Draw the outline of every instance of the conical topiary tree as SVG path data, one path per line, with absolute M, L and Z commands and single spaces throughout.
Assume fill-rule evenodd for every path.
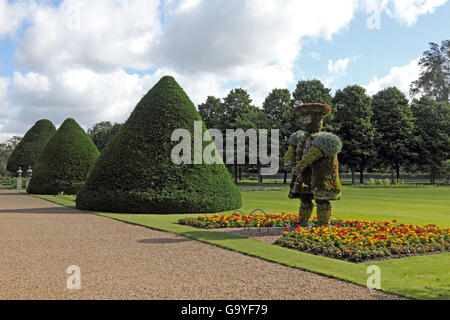
M 29 166 L 33 166 L 37 158 L 49 140 L 55 134 L 56 129 L 52 122 L 46 119 L 43 119 L 36 122 L 33 127 L 30 128 L 15 148 L 8 159 L 6 169 L 11 172 L 16 172 L 20 165 L 25 173 Z
M 76 202 L 79 209 L 132 213 L 175 213 L 214 212 L 234 209 L 241 206 L 241 195 L 232 181 L 224 164 L 174 164 L 171 159 L 172 148 L 179 142 L 171 142 L 172 131 L 180 128 L 187 129 L 193 138 L 194 121 L 201 121 L 201 117 L 184 91 L 172 77 L 166 76 L 161 79 L 141 100 L 120 130 L 104 150 L 95 165 L 87 182 L 78 193 Z M 202 132 L 206 131 L 206 127 L 202 124 Z M 204 143 L 202 149 L 209 143 Z
M 36 160 L 31 180 L 27 189 L 27 193 L 38 194 L 57 194 L 61 192 L 68 194 L 75 194 L 85 182 L 92 167 L 99 155 L 99 152 L 89 136 L 85 132 L 73 119 L 67 118 L 47 144 L 44 149 Z

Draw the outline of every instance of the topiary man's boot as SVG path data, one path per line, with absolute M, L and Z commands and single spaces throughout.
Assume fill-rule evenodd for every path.
M 301 226 L 308 226 L 308 222 L 311 217 L 313 211 L 314 205 L 312 201 L 310 200 L 306 200 L 302 199 L 300 206 L 299 215 L 299 222 Z
M 321 225 L 327 225 L 330 223 L 333 211 L 330 202 L 326 200 L 321 200 L 323 201 L 316 201 L 317 206 L 317 210 L 318 224 Z

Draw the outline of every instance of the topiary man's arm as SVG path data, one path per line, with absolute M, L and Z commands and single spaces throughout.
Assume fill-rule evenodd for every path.
M 301 161 L 297 162 L 296 166 L 293 169 L 292 173 L 297 176 L 299 176 L 301 172 L 302 172 L 308 167 L 318 160 L 324 156 L 323 152 L 317 147 L 316 146 L 312 146 L 307 154 L 303 155 Z
M 284 169 L 287 171 L 291 171 L 292 169 L 292 167 L 295 161 L 295 149 L 293 145 L 289 145 L 288 150 L 285 154 L 284 157 Z
M 298 142 L 305 134 L 303 131 L 299 130 L 300 131 L 295 132 L 290 136 L 289 141 L 289 145 L 288 150 L 285 154 L 284 159 L 284 168 L 287 172 L 291 171 L 295 163 L 296 159 L 296 150 Z

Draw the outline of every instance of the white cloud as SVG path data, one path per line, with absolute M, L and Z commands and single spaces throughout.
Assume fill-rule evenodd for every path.
M 87 69 L 70 69 L 64 72 L 53 74 L 40 74 L 32 72 L 27 73 L 15 72 L 11 82 L 14 90 L 9 97 L 8 102 L 10 106 L 16 106 L 14 116 L 10 115 L 8 120 L 4 124 L 2 131 L 26 131 L 27 124 L 34 123 L 37 119 L 48 118 L 56 124 L 61 124 L 66 117 L 73 117 L 86 129 L 98 122 L 107 120 L 121 122 L 125 121 L 138 102 L 163 75 L 170 75 L 174 76 L 196 105 L 203 102 L 207 95 L 223 96 L 226 92 L 221 88 L 217 79 L 208 74 L 189 76 L 179 74 L 169 69 L 160 69 L 152 75 L 146 75 L 130 74 L 121 69 L 105 73 L 100 73 Z
M 0 77 L 0 102 L 3 101 L 6 97 L 7 91 L 10 84 L 10 78 L 8 77 Z
M 139 69 L 145 69 L 153 66 L 150 52 L 155 48 L 155 39 L 161 30 L 158 7 L 159 2 L 142 0 L 126 1 L 110 1 L 66 0 L 59 7 L 41 6 L 34 11 L 30 20 L 31 26 L 27 29 L 23 38 L 19 42 L 19 47 L 15 54 L 15 62 L 24 67 L 42 72 L 59 72 L 68 68 L 88 68 L 96 70 L 113 70 L 119 67 L 129 67 Z
M 298 54 L 300 47 L 299 42 L 300 38 L 305 36 L 330 38 L 336 32 L 347 25 L 351 19 L 355 8 L 352 1 L 330 2 L 327 7 L 323 1 L 308 2 L 290 1 L 282 1 L 266 0 L 263 7 L 258 0 L 241 1 L 230 0 L 225 3 L 218 0 L 209 0 L 187 11 L 180 11 L 171 15 L 164 33 L 164 37 L 161 41 L 161 55 L 158 60 L 162 63 L 178 70 L 189 72 L 205 71 L 212 72 L 226 72 L 237 66 L 254 65 L 257 61 L 260 65 L 278 63 L 282 67 L 291 65 Z
M 16 110 L 9 105 L 8 96 L 8 91 L 11 84 L 11 79 L 8 77 L 0 77 L 0 143 L 5 141 L 15 135 L 19 135 L 20 130 L 5 130 L 5 126 L 8 122 L 10 118 L 16 116 Z
M 10 79 L 7 77 L 0 77 L 0 129 L 7 116 L 8 118 L 7 109 L 8 104 L 7 101 L 7 96 L 8 88 L 10 84 Z
M 367 12 L 385 12 L 389 16 L 409 26 L 414 25 L 420 15 L 433 13 L 436 8 L 446 3 L 448 0 L 363 0 L 363 6 Z
M 45 76 L 34 72 L 30 72 L 24 75 L 18 71 L 14 72 L 13 80 L 14 94 L 19 95 L 23 93 L 30 95 L 39 95 L 35 98 L 40 98 L 44 92 L 48 92 L 50 90 L 49 85 L 49 79 Z
M 67 0 L 57 7 L 39 5 L 29 18 L 30 25 L 18 43 L 15 60 L 18 65 L 33 71 L 23 74 L 18 72 L 14 74 L 11 103 L 21 108 L 16 118 L 31 122 L 49 113 L 58 121 L 67 116 L 74 116 L 87 126 L 102 120 L 123 120 L 137 102 L 136 97 L 143 94 L 165 73 L 174 75 L 196 104 L 203 102 L 208 95 L 224 96 L 228 90 L 226 86 L 231 80 L 247 89 L 258 105 L 273 87 L 286 87 L 294 82 L 292 67 L 300 49 L 299 40 L 304 36 L 331 38 L 334 33 L 347 26 L 353 16 L 356 6 L 354 0 L 347 0 L 339 3 L 320 1 L 309 3 L 292 0 L 281 2 L 274 0 L 267 0 L 263 7 L 258 0 L 237 1 L 201 0 L 166 1 L 162 3 L 142 0 L 113 2 L 109 1 Z M 151 76 L 131 75 L 124 71 L 125 67 L 140 70 L 154 69 Z M 8 126 L 18 125 L 19 121 L 10 121 Z
M 341 58 L 343 59 L 339 59 L 334 62 L 332 60 L 328 60 L 328 66 L 327 66 L 329 74 L 328 75 L 324 80 L 324 85 L 328 87 L 329 86 L 336 80 L 340 78 L 345 75 L 346 75 L 346 71 L 348 66 L 351 59 L 349 58 Z
M 34 1 L 22 1 L 10 3 L 8 0 L 0 0 L 0 37 L 8 36 L 12 36 L 16 34 L 16 33 L 23 23 L 35 8 L 36 6 Z
M 122 70 L 117 70 L 106 73 L 99 73 L 86 69 L 70 69 L 60 73 L 48 75 L 39 74 L 30 72 L 25 74 L 16 71 L 12 81 L 14 89 L 10 96 L 10 104 L 22 107 L 17 117 L 30 123 L 46 116 L 59 124 L 66 118 L 71 116 L 79 120 L 81 124 L 90 125 L 101 120 L 124 121 L 130 112 L 142 96 L 146 93 L 148 89 L 156 81 L 150 76 L 140 76 L 136 74 L 129 74 Z
M 409 90 L 411 82 L 417 79 L 420 72 L 420 68 L 418 62 L 420 58 L 418 58 L 411 61 L 407 64 L 403 66 L 398 66 L 391 68 L 389 74 L 379 79 L 375 76 L 370 83 L 364 86 L 364 87 L 369 95 L 372 95 L 383 89 L 390 87 L 396 87 L 400 90 L 409 98 Z
M 231 0 L 226 2 L 215 0 L 207 0 L 187 11 L 174 12 L 170 17 L 161 44 L 161 63 L 183 74 L 194 74 L 198 72 L 214 74 L 221 78 L 238 80 L 240 85 L 248 90 L 255 103 L 261 103 L 270 90 L 276 87 L 288 87 L 294 85 L 293 65 L 300 51 L 300 38 L 305 37 L 322 37 L 330 40 L 332 35 L 348 25 L 353 16 L 356 6 L 354 1 L 327 2 L 323 1 L 308 2 L 267 0 L 262 7 L 260 1 L 253 0 L 243 1 Z
M 328 71 L 333 74 L 338 75 L 336 76 L 344 75 L 346 72 L 347 67 L 350 61 L 350 59 L 349 58 L 346 58 L 342 59 L 338 59 L 338 60 L 334 62 L 331 60 L 328 61 Z
M 177 74 L 177 79 L 191 79 L 187 83 L 188 88 L 193 88 L 193 99 L 196 103 L 204 101 L 207 95 L 227 92 L 222 87 L 232 80 L 248 90 L 259 104 L 273 87 L 287 87 L 293 84 L 294 78 L 292 68 L 300 49 L 299 40 L 304 36 L 331 38 L 334 33 L 347 26 L 354 14 L 356 3 L 352 0 L 327 3 L 323 0 L 314 2 L 285 1 L 267 0 L 262 7 L 258 0 L 230 0 L 225 2 L 220 0 L 190 0 L 157 2 L 141 0 L 114 2 L 109 1 L 67 0 L 57 7 L 40 5 L 29 19 L 30 24 L 14 55 L 15 61 L 19 66 L 45 74 L 57 75 L 72 69 L 85 69 L 104 74 L 120 69 L 129 68 L 140 70 L 152 69 L 156 75 L 167 69 Z M 32 75 L 28 74 L 28 85 L 32 86 Z
M 294 64 L 301 50 L 300 42 L 304 37 L 332 39 L 333 35 L 347 27 L 362 3 L 367 10 L 379 7 L 393 17 L 411 25 L 419 15 L 433 11 L 443 1 L 415 1 L 406 3 L 398 0 L 371 1 L 367 0 L 353 0 L 331 1 L 265 0 L 262 6 L 260 0 L 129 0 L 113 1 L 65 0 L 56 6 L 50 6 L 48 1 L 36 2 L 30 0 L 11 2 L 0 0 L 0 36 L 16 34 L 26 20 L 23 36 L 18 41 L 14 57 L 16 65 L 28 71 L 17 72 L 12 76 L 9 97 L 5 102 L 8 106 L 8 115 L 0 132 L 20 132 L 40 118 L 47 117 L 59 124 L 67 117 L 74 117 L 86 128 L 101 120 L 123 121 L 139 100 L 162 75 L 172 74 L 196 104 L 203 102 L 208 95 L 225 96 L 231 85 L 246 88 L 257 105 L 261 104 L 268 92 L 275 87 L 292 87 L 295 83 Z M 354 58 L 345 58 L 329 62 L 328 81 L 332 82 L 344 75 L 349 64 Z M 384 81 L 375 79 L 372 86 Z
M 180 85 L 186 92 L 194 104 L 196 106 L 201 103 L 205 101 L 207 96 L 212 95 L 218 97 L 224 97 L 228 91 L 222 87 L 222 83 L 228 80 L 224 77 L 219 76 L 208 73 L 197 74 L 193 75 L 185 74 L 181 74 L 171 70 L 163 69 L 158 71 L 158 75 L 154 77 L 159 79 L 161 77 L 166 74 L 174 76 L 176 80 Z
M 201 2 L 201 0 L 184 0 L 180 1 L 178 8 L 179 11 L 188 10 L 200 4 Z
M 400 20 L 408 25 L 412 25 L 415 24 L 419 16 L 426 14 L 433 13 L 436 7 L 443 5 L 448 0 L 395 0 L 392 11 L 388 13 L 392 17 Z
M 16 63 L 22 67 L 44 73 L 59 73 L 65 70 L 83 68 L 107 73 L 121 68 L 131 68 L 139 70 L 156 69 L 170 69 L 197 82 L 206 77 L 214 88 L 233 79 L 238 81 L 255 95 L 255 101 L 262 101 L 271 84 L 281 87 L 291 86 L 294 77 L 291 69 L 300 50 L 299 40 L 304 36 L 330 38 L 333 34 L 349 24 L 357 4 L 352 0 L 327 3 L 323 1 L 308 2 L 267 0 L 262 7 L 258 0 L 237 1 L 203 0 L 164 1 L 160 7 L 158 1 L 149 2 L 144 0 L 114 2 L 108 1 L 66 0 L 58 7 L 41 6 L 35 10 L 30 20 L 31 26 L 26 30 L 24 38 L 20 40 L 15 56 Z M 203 89 L 203 83 L 195 86 Z

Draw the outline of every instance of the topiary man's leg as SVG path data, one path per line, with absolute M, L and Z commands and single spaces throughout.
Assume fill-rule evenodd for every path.
M 318 221 L 319 225 L 327 225 L 330 223 L 332 215 L 332 206 L 329 200 L 316 200 L 317 208 L 317 213 Z
M 299 217 L 299 221 L 302 226 L 307 226 L 309 220 L 312 214 L 312 213 L 314 206 L 313 201 L 312 203 L 313 195 L 311 194 L 302 194 L 300 198 L 301 202 L 300 204 Z

